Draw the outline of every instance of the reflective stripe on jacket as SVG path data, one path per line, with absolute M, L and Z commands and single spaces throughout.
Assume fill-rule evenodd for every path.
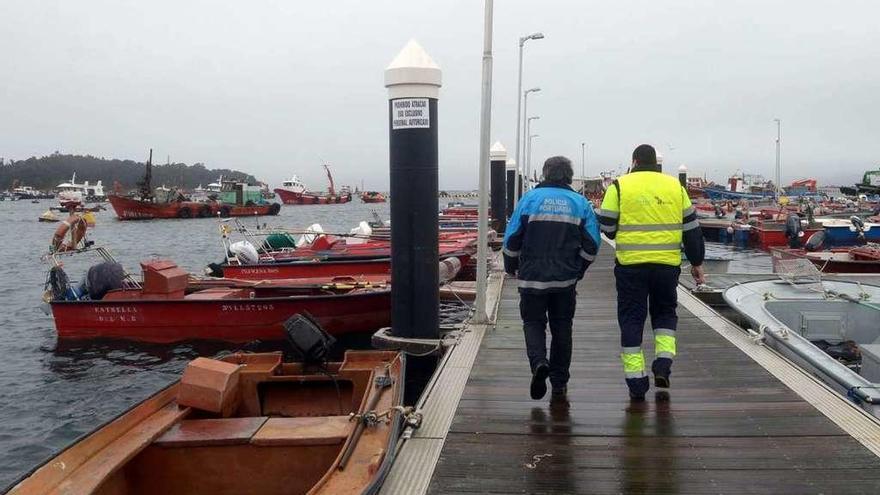
M 655 263 L 676 266 L 681 264 L 682 231 L 700 228 L 695 212 L 687 193 L 676 178 L 656 171 L 636 171 L 620 177 L 606 192 L 600 212 L 603 232 L 616 234 L 616 259 L 622 266 L 644 263 Z

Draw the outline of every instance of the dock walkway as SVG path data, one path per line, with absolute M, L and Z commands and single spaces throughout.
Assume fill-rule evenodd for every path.
M 495 327 L 487 329 L 426 491 L 432 494 L 490 494 L 711 493 L 825 494 L 876 493 L 880 484 L 877 424 L 849 405 L 830 396 L 827 389 L 785 363 L 777 370 L 765 363 L 777 358 L 746 355 L 748 345 L 765 353 L 772 352 L 747 341 L 744 345 L 709 323 L 720 317 L 688 303 L 679 307 L 678 356 L 673 370 L 670 400 L 656 400 L 654 388 L 643 403 L 630 403 L 622 377 L 613 273 L 613 250 L 606 246 L 579 286 L 568 407 L 550 407 L 548 400 L 533 401 L 527 396 L 530 376 L 526 360 L 515 283 L 505 280 Z M 646 358 L 653 356 L 651 331 L 645 331 Z M 801 397 L 811 393 L 821 398 L 808 402 Z M 861 426 L 846 429 L 852 422 Z

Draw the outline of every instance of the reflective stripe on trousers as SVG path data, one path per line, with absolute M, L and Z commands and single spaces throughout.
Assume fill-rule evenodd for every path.
M 646 370 L 644 354 L 640 347 L 624 347 L 620 355 L 624 370 L 626 379 L 646 377 Z
M 656 358 L 664 358 L 673 359 L 676 354 L 676 339 L 674 330 L 661 328 L 659 328 L 654 330 L 655 352 Z

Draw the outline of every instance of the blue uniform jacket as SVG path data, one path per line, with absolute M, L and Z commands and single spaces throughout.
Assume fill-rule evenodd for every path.
M 545 182 L 525 194 L 519 201 L 507 226 L 503 248 L 505 271 L 518 277 L 520 292 L 538 293 L 567 290 L 581 279 L 598 252 L 599 241 L 599 226 L 592 206 L 586 198 L 574 191 L 568 186 Z

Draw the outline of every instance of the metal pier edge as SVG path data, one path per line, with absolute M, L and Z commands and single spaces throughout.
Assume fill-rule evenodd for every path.
M 394 494 L 407 495 L 422 494 L 426 492 L 457 409 L 487 328 L 494 325 L 504 279 L 503 271 L 494 271 L 489 277 L 486 298 L 488 324 L 469 324 L 465 327 L 461 339 L 442 359 L 418 405 L 424 414 L 420 429 L 406 430 L 394 463 L 379 494 L 388 495 Z

